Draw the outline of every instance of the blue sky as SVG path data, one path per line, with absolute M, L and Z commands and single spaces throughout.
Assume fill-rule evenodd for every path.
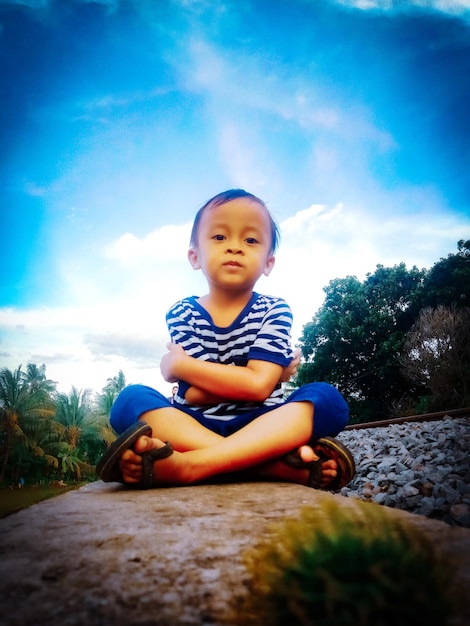
M 98 390 L 122 368 L 129 382 L 143 382 L 167 390 L 157 368 L 167 340 L 164 314 L 171 304 L 184 295 L 205 293 L 204 278 L 190 268 L 186 256 L 191 220 L 204 200 L 227 188 L 242 187 L 264 198 L 283 231 L 282 242 L 273 274 L 259 283 L 259 290 L 286 297 L 295 312 L 294 343 L 323 300 L 323 288 L 333 278 L 373 272 L 377 264 L 428 267 L 455 250 L 457 240 L 470 237 L 470 2 L 466 0 L 270 0 L 158 0 L 16 0 L 0 0 L 0 155 L 2 263 L 0 290 L 0 367 L 16 368 L 29 362 L 46 365 L 47 374 L 67 392 L 71 385 Z

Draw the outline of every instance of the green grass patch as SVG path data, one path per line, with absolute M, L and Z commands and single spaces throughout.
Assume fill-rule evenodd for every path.
M 394 519 L 381 507 L 369 504 L 354 510 L 343 508 L 339 502 L 329 502 L 316 509 L 305 508 L 298 519 L 288 519 L 273 528 L 271 533 L 245 554 L 245 562 L 250 578 L 246 600 L 238 615 L 240 625 L 289 626 L 384 626 L 446 624 L 455 606 L 448 593 L 452 588 L 453 566 L 437 556 L 430 542 L 417 530 L 400 520 Z
M 6 488 L 0 489 L 0 519 L 43 500 L 61 495 L 69 491 L 77 489 L 85 484 L 83 481 L 78 483 L 72 483 L 65 486 L 50 485 L 46 486 L 42 486 L 24 487 L 20 489 L 14 489 Z

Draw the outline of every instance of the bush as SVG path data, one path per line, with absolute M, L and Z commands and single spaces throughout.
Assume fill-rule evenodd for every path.
M 382 626 L 445 624 L 450 614 L 451 603 L 444 594 L 452 572 L 450 565 L 439 561 L 431 545 L 417 530 L 413 530 L 403 522 L 394 519 L 381 507 L 371 504 L 352 510 L 335 503 L 328 503 L 321 509 L 304 509 L 299 519 L 291 519 L 274 529 L 271 536 L 246 554 L 246 565 L 251 577 L 248 594 L 238 618 L 240 624 L 259 624 L 277 626 Z

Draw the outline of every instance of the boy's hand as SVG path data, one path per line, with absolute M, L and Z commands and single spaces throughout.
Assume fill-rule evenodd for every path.
M 175 343 L 170 342 L 166 344 L 168 351 L 168 353 L 163 356 L 160 363 L 160 367 L 163 378 L 168 382 L 177 382 L 180 378 L 178 375 L 178 367 L 182 360 L 189 358 L 186 354 L 181 346 Z
M 293 358 L 289 365 L 283 369 L 279 382 L 286 382 L 290 380 L 290 378 L 296 374 L 300 361 L 301 351 L 298 347 L 294 352 Z

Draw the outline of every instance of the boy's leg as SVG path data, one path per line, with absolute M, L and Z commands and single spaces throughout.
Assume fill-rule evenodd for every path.
M 243 428 L 228 437 L 224 438 L 208 430 L 182 412 L 173 421 L 166 409 L 148 412 L 140 417 L 151 426 L 154 439 L 141 437 L 134 447 L 135 453 L 130 449 L 124 453 L 121 460 L 121 469 L 127 483 L 139 482 L 141 474 L 141 461 L 138 454 L 163 445 L 162 441 L 170 441 L 177 452 L 167 459 L 160 460 L 155 463 L 155 484 L 188 484 L 210 478 L 219 474 L 232 473 L 264 465 L 262 471 L 264 476 L 300 482 L 300 478 L 307 478 L 306 470 L 296 470 L 274 463 L 271 468 L 266 464 L 281 457 L 294 449 L 304 446 L 310 440 L 313 427 L 313 407 L 311 402 L 296 402 L 286 404 L 260 416 Z M 324 475 L 336 476 L 336 465 L 334 461 L 329 461 L 324 464 Z M 308 446 L 302 454 L 310 455 Z
M 191 416 L 184 412 L 176 408 L 167 407 L 148 411 L 142 414 L 139 419 L 150 425 L 152 429 L 152 436 L 163 441 L 169 441 L 174 449 L 179 452 L 185 452 L 214 445 L 223 440 L 222 436 L 208 429 Z

